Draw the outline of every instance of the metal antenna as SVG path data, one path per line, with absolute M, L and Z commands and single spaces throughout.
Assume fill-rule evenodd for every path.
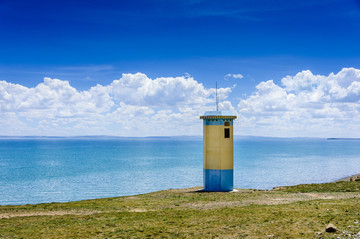
M 217 88 L 217 80 L 216 82 L 216 111 L 218 111 L 218 101 Z

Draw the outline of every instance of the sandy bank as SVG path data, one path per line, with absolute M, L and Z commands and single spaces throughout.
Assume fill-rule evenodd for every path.
M 342 178 L 338 180 L 333 181 L 335 182 L 348 181 L 360 181 L 360 174 L 356 174 L 354 175 Z

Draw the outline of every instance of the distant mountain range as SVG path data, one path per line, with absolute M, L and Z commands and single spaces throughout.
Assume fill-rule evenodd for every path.
M 190 135 L 168 136 L 155 136 L 135 137 L 114 136 L 104 135 L 95 135 L 73 136 L 1 136 L 0 134 L 0 139 L 171 139 L 202 139 L 203 135 Z M 257 140 L 255 139 L 263 140 L 292 139 L 303 140 L 315 139 L 338 140 L 360 140 L 360 138 L 326 138 L 304 137 L 275 137 L 255 136 L 251 136 L 235 135 L 234 138 L 236 140 L 242 139 L 247 140 Z
M 327 138 L 327 140 L 360 140 L 360 138 Z

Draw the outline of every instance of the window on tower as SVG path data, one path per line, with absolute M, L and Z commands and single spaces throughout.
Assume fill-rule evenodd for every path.
M 230 129 L 229 128 L 225 128 L 224 131 L 224 137 L 226 138 L 230 138 Z
M 224 122 L 224 126 L 230 126 L 230 122 Z

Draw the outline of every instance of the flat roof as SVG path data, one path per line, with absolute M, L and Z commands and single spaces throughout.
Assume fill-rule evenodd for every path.
M 206 111 L 203 116 L 200 116 L 200 119 L 204 119 L 221 118 L 227 118 L 236 119 L 237 117 L 235 113 L 231 111 Z

